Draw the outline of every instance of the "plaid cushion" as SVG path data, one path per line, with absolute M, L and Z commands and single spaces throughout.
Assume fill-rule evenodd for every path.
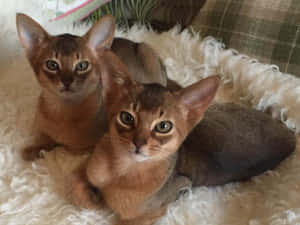
M 220 39 L 230 48 L 234 48 L 243 53 L 259 59 L 261 62 L 275 64 L 279 66 L 282 72 L 294 74 L 300 77 L 300 0 L 207 0 L 205 4 L 193 22 L 193 27 L 200 31 L 202 36 L 210 35 Z
M 203 5 L 206 0 L 188 0 L 190 1 L 182 0 L 158 0 L 158 3 L 159 7 L 155 10 L 153 15 L 153 19 L 160 22 L 164 24 L 167 24 L 169 29 L 178 24 L 179 23 L 184 27 L 189 26 Z

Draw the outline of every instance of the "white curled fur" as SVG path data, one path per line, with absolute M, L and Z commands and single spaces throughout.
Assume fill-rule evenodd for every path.
M 32 163 L 25 163 L 20 158 L 20 151 L 23 145 L 30 140 L 30 127 L 32 123 L 34 109 L 39 91 L 39 87 L 17 39 L 15 27 L 15 12 L 26 12 L 46 26 L 50 33 L 56 33 L 71 32 L 77 34 L 82 34 L 89 28 L 85 27 L 77 28 L 52 25 L 42 18 L 45 0 L 9 0 L 0 2 L 0 104 L 0 225 L 42 225 L 67 224 L 80 225 L 109 224 L 112 216 L 110 212 L 95 212 L 76 208 L 65 199 L 63 188 L 64 178 L 79 160 L 69 155 L 62 148 L 45 155 L 45 159 Z M 159 54 L 166 65 L 169 77 L 186 86 L 204 77 L 216 74 L 221 76 L 223 83 L 216 100 L 239 102 L 264 111 L 270 111 L 274 117 L 281 120 L 298 134 L 300 130 L 300 104 L 299 100 L 300 88 L 300 80 L 290 75 L 279 72 L 276 66 L 262 64 L 246 56 L 239 54 L 234 50 L 225 50 L 223 44 L 210 37 L 202 40 L 199 35 L 193 35 L 187 31 L 179 34 L 177 27 L 163 34 L 157 34 L 142 27 L 134 27 L 128 32 L 117 31 L 117 36 L 125 37 L 137 41 L 144 41 L 151 45 Z M 169 207 L 167 215 L 161 220 L 160 224 L 217 225 L 262 225 L 266 224 L 279 225 L 295 225 L 300 223 L 300 159 L 299 144 L 296 152 L 281 164 L 279 168 L 254 178 L 250 182 L 230 184 L 221 187 L 209 188 L 203 187 L 192 190 Z

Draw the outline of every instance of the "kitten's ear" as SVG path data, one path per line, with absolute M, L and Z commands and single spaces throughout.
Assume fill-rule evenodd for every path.
M 48 33 L 41 27 L 41 25 L 36 22 L 28 16 L 24 14 L 18 13 L 16 17 L 16 22 L 18 34 L 20 40 L 27 54 L 30 55 L 35 52 L 36 48 L 39 47 L 42 42 L 48 37 Z
M 188 120 L 192 122 L 193 123 L 197 123 L 202 117 L 203 113 L 204 113 L 215 96 L 216 93 L 219 85 L 219 80 L 218 76 L 212 76 L 205 79 L 203 79 L 177 92 L 179 94 L 180 98 L 180 102 L 187 108 L 188 112 Z M 196 124 L 191 124 L 194 125 Z
M 103 17 L 86 33 L 85 38 L 86 38 L 88 47 L 92 50 L 99 53 L 99 51 L 107 49 L 110 49 L 111 46 L 114 38 L 115 26 L 115 20 L 113 16 L 111 15 L 107 15 Z

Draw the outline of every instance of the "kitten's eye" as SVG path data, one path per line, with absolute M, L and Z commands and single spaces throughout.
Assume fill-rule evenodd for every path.
M 59 69 L 59 65 L 56 61 L 52 60 L 47 60 L 46 63 L 47 69 L 51 71 L 58 71 Z
M 75 71 L 82 72 L 83 72 L 87 70 L 89 66 L 89 62 L 87 61 L 82 61 L 78 63 L 77 62 L 75 69 L 77 70 Z
M 170 132 L 172 130 L 173 126 L 172 122 L 168 121 L 163 121 L 159 122 L 157 125 L 156 123 L 155 129 L 154 127 L 155 132 L 162 133 L 164 134 Z
M 120 121 L 127 126 L 133 126 L 134 124 L 134 117 L 129 113 L 125 111 L 122 111 L 120 114 Z

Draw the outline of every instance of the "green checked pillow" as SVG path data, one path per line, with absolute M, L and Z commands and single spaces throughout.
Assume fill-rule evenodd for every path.
M 196 17 L 192 24 L 195 29 L 200 31 L 200 33 L 203 37 L 208 35 L 213 36 L 225 43 L 227 47 L 236 49 L 240 52 L 259 59 L 261 62 L 275 64 L 279 66 L 281 71 L 294 74 L 300 77 L 300 0 L 207 0 L 205 4 Z

